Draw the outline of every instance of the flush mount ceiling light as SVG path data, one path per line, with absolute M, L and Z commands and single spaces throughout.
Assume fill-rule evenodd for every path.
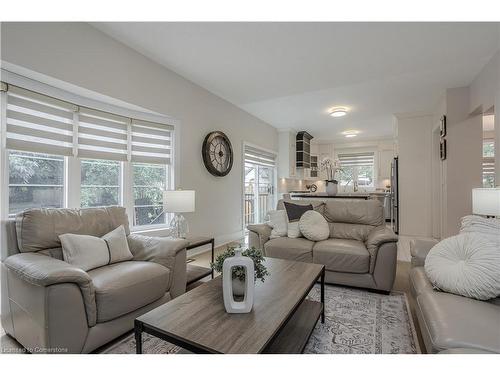
M 340 108 L 335 108 L 330 111 L 329 113 L 331 117 L 342 117 L 346 115 L 347 114 L 347 110 L 346 108 L 342 108 L 338 107 Z
M 349 138 L 356 137 L 359 133 L 359 131 L 355 130 L 348 130 L 341 133 L 347 138 Z

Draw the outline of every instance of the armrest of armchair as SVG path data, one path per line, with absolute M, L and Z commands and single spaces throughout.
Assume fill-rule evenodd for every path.
M 151 261 L 159 264 L 171 270 L 170 275 L 169 290 L 173 298 L 185 292 L 187 276 L 186 275 L 186 248 L 188 244 L 188 240 L 179 239 L 175 239 L 164 237 L 152 237 L 135 234 L 130 234 L 127 238 L 130 249 L 133 255 L 133 260 L 140 261 Z
M 365 242 L 366 247 L 370 255 L 370 272 L 373 272 L 375 266 L 376 260 L 378 254 L 378 250 L 383 244 L 390 243 L 397 243 L 398 237 L 391 229 L 384 226 L 379 226 L 372 229 L 369 233 Z M 397 257 L 397 252 L 393 255 Z
M 432 247 L 438 243 L 438 241 L 433 239 L 415 239 L 410 242 L 411 263 L 412 267 L 424 266 L 426 257 Z
M 35 253 L 20 253 L 8 257 L 4 262 L 5 267 L 19 278 L 28 283 L 37 286 L 46 287 L 57 284 L 70 283 L 77 284 L 81 291 L 85 307 L 89 327 L 96 325 L 96 318 L 95 291 L 94 286 L 90 277 L 86 272 L 63 261 L 53 258 L 49 256 Z
M 264 252 L 264 244 L 268 241 L 271 234 L 272 228 L 267 224 L 251 224 L 246 227 L 249 231 L 249 246 L 260 250 Z

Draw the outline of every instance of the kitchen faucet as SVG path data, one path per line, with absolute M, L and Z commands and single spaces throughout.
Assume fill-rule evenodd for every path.
M 358 181 L 354 181 L 353 184 L 353 191 L 356 192 L 358 191 Z

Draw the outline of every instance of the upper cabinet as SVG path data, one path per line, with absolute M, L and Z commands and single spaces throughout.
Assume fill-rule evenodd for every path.
M 280 178 L 293 178 L 297 177 L 296 160 L 296 132 L 291 130 L 285 130 L 279 132 L 279 153 L 278 174 Z
M 311 168 L 311 146 L 310 142 L 313 137 L 306 131 L 299 131 L 296 136 L 296 168 Z
M 391 163 L 394 157 L 394 153 L 393 149 L 380 149 L 379 152 L 378 171 L 378 175 L 379 181 L 387 179 L 390 179 L 391 175 Z

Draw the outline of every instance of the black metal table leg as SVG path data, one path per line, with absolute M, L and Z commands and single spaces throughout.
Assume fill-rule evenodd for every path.
M 213 264 L 214 260 L 214 249 L 215 247 L 214 240 L 212 237 L 211 244 L 211 261 Z M 214 276 L 214 270 L 212 267 L 211 272 L 211 277 L 213 280 Z
M 324 323 L 325 321 L 325 268 L 323 268 L 321 275 L 321 301 L 323 308 L 322 307 L 321 322 Z
M 134 326 L 134 330 L 136 345 L 136 354 L 142 354 L 142 323 L 136 320 L 135 319 Z

